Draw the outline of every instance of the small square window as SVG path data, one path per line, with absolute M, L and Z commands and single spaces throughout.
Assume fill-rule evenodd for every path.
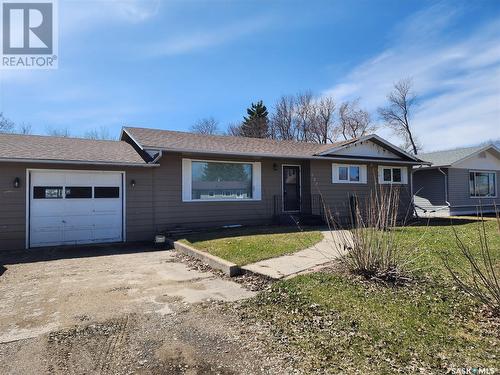
M 392 176 L 391 171 L 393 171 L 389 168 L 384 168 L 383 171 L 383 178 L 384 182 L 391 182 L 392 180 Z
M 348 168 L 346 167 L 342 167 L 342 166 L 338 168 L 339 178 L 340 181 L 347 181 L 348 179 Z
M 359 166 L 350 166 L 349 169 L 349 180 L 354 182 L 358 182 L 360 179 L 360 170 Z
M 33 189 L 33 198 L 36 199 L 62 199 L 63 197 L 63 187 L 56 187 L 50 186 L 52 187 L 44 186 L 35 186 Z
M 92 187 L 66 187 L 65 190 L 65 198 L 68 199 L 79 199 L 92 198 Z
M 94 187 L 94 197 L 97 198 L 119 198 L 119 187 Z
M 399 168 L 394 168 L 392 171 L 393 175 L 392 180 L 394 182 L 401 182 L 401 169 Z

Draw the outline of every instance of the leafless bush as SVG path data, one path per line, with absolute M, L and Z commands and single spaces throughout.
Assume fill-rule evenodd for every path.
M 333 244 L 341 254 L 341 260 L 350 272 L 362 275 L 367 278 L 392 283 L 400 283 L 409 281 L 411 273 L 416 270 L 415 261 L 418 256 L 415 243 L 410 243 L 401 232 L 404 231 L 408 212 L 402 212 L 400 205 L 400 189 L 395 187 L 385 187 L 379 186 L 363 203 L 355 198 L 351 200 L 351 220 L 350 225 L 345 225 L 337 220 L 330 210 L 325 207 L 326 217 L 334 238 Z
M 479 249 L 474 250 L 462 241 L 455 228 L 453 228 L 456 242 L 460 255 L 465 262 L 463 267 L 452 265 L 448 256 L 443 258 L 443 263 L 457 285 L 464 291 L 483 303 L 490 308 L 494 315 L 500 316 L 500 287 L 499 282 L 500 260 L 498 257 L 499 248 L 491 248 L 486 230 L 485 222 L 481 209 L 478 213 L 478 221 L 476 237 Z M 498 227 L 498 232 L 500 235 L 500 218 L 496 209 L 496 219 Z

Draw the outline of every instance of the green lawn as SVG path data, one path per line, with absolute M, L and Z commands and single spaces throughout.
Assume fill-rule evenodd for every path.
M 312 230 L 299 231 L 296 227 L 288 227 L 267 226 L 263 227 L 249 227 L 228 229 L 211 232 L 195 233 L 180 240 L 198 249 L 203 250 L 241 266 L 261 260 L 267 259 L 286 254 L 295 252 L 313 245 L 323 239 L 321 232 Z
M 480 247 L 478 244 L 478 229 L 481 229 L 477 222 L 470 220 L 454 220 L 454 225 L 448 225 L 451 223 L 446 219 L 430 221 L 430 225 L 409 226 L 398 230 L 400 235 L 401 243 L 414 248 L 419 255 L 415 263 L 419 273 L 431 275 L 436 279 L 444 279 L 449 280 L 450 278 L 444 267 L 441 257 L 448 255 L 449 262 L 456 267 L 463 268 L 468 264 L 462 256 L 458 256 L 460 251 L 457 249 L 454 230 L 463 243 L 467 245 L 479 255 Z M 497 250 L 491 252 L 500 266 L 500 235 L 497 230 L 498 224 L 493 220 L 485 221 L 485 226 L 489 242 L 490 250 Z
M 267 323 L 275 335 L 277 348 L 297 350 L 302 359 L 298 365 L 307 373 L 317 372 L 322 373 L 444 373 L 451 367 L 499 367 L 498 349 L 500 342 L 499 323 L 488 321 L 483 317 L 476 303 L 455 288 L 444 272 L 439 254 L 443 251 L 457 252 L 451 226 L 438 225 L 430 227 L 411 227 L 400 234 L 410 243 L 425 233 L 424 240 L 417 245 L 425 255 L 420 258 L 421 272 L 427 276 L 415 284 L 403 287 L 391 288 L 360 280 L 342 273 L 314 273 L 275 283 L 271 289 L 260 294 L 256 298 L 245 303 L 241 313 L 246 317 Z M 491 248 L 496 249 L 497 263 L 500 250 L 500 239 L 494 222 L 488 222 L 488 235 L 493 239 Z M 469 223 L 456 228 L 468 242 L 472 242 L 475 224 Z

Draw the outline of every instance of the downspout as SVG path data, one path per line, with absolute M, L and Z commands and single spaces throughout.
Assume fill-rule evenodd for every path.
M 441 173 L 442 173 L 444 177 L 445 187 L 445 202 L 449 209 L 450 205 L 451 206 L 449 202 L 448 201 L 448 181 L 447 174 L 440 168 L 442 167 L 438 167 L 437 170 Z

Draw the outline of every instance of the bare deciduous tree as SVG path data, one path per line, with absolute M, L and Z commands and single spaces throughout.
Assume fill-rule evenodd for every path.
M 241 123 L 229 123 L 227 129 L 226 134 L 232 136 L 242 136 L 241 129 Z
M 335 130 L 346 140 L 361 137 L 376 130 L 376 126 L 372 124 L 370 114 L 366 111 L 359 108 L 359 99 L 354 100 L 354 101 L 342 103 L 339 109 L 339 121 L 338 128 Z
M 47 127 L 46 130 L 46 134 L 50 136 L 59 137 L 66 137 L 64 138 L 70 137 L 70 133 L 69 129 L 65 127 L 63 128 L 57 128 Z
M 207 118 L 203 118 L 199 120 L 191 127 L 191 131 L 195 133 L 209 135 L 214 135 L 219 133 L 218 123 L 213 117 L 209 117 Z
M 295 123 L 295 115 L 296 105 L 295 98 L 291 96 L 282 96 L 275 105 L 275 111 L 271 116 L 270 127 L 272 138 L 283 140 L 293 140 L 297 138 L 297 131 Z
M 26 123 L 23 123 L 19 125 L 16 130 L 16 133 L 24 135 L 28 135 L 32 134 L 32 127 L 30 124 Z
M 310 125 L 310 140 L 322 144 L 332 142 L 333 138 L 334 116 L 336 105 L 332 97 L 322 97 L 313 104 L 316 109 L 312 112 L 315 114 L 315 118 Z
M 85 133 L 83 137 L 87 139 L 98 140 L 112 140 L 116 139 L 112 136 L 111 136 L 108 128 L 104 126 L 98 127 L 100 128 L 90 130 L 86 132 Z M 69 132 L 68 135 L 66 136 L 69 136 Z
M 316 113 L 315 114 L 316 109 L 314 105 L 314 99 L 312 94 L 310 91 L 298 94 L 296 98 L 296 113 L 298 134 L 297 135 L 298 140 L 303 141 L 310 141 L 311 139 L 310 131 L 312 127 L 312 123 L 315 119 Z
M 15 126 L 14 122 L 4 116 L 3 113 L 0 112 L 0 133 L 10 133 L 14 131 Z
M 389 103 L 387 106 L 378 108 L 378 112 L 382 120 L 398 134 L 404 141 L 403 147 L 417 155 L 419 150 L 421 147 L 413 134 L 410 122 L 413 109 L 416 104 L 416 96 L 412 89 L 413 84 L 411 78 L 407 78 L 401 80 L 394 84 L 393 90 L 388 94 L 387 99 Z

